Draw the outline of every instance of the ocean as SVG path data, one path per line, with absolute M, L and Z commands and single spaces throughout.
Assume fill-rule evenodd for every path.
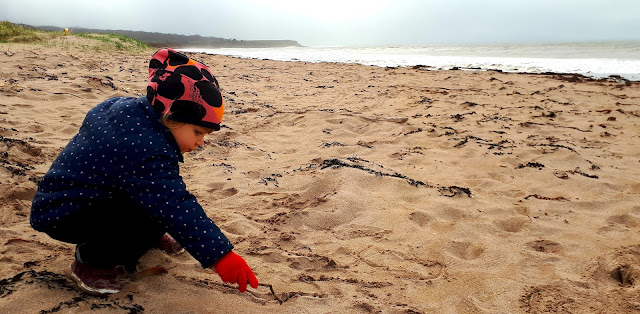
M 300 62 L 326 62 L 353 63 L 384 67 L 403 67 L 420 66 L 428 69 L 495 70 L 522 73 L 573 73 L 595 78 L 603 78 L 615 75 L 631 81 L 640 81 L 640 42 L 632 41 L 628 42 L 598 42 L 535 44 L 443 45 L 416 47 L 295 47 L 273 48 L 221 48 L 217 49 L 197 48 L 180 49 L 189 52 L 199 52 L 247 58 Z

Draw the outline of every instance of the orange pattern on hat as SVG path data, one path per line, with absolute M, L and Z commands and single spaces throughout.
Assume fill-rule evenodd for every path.
M 156 112 L 168 115 L 169 119 L 219 130 L 224 111 L 224 101 L 220 92 L 218 82 L 205 65 L 188 57 L 183 54 L 171 49 L 162 49 L 155 53 L 149 64 L 149 79 L 147 89 L 147 97 Z

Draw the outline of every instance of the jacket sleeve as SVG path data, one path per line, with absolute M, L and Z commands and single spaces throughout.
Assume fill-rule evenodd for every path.
M 118 176 L 123 190 L 143 209 L 149 213 L 151 217 L 165 227 L 168 233 L 178 241 L 194 258 L 200 262 L 203 268 L 209 267 L 225 254 L 233 249 L 233 246 L 223 233 L 207 215 L 197 201 L 195 196 L 188 192 L 179 172 L 178 158 L 167 154 L 150 154 L 141 158 L 137 158 L 137 162 L 127 165 L 121 165 Z

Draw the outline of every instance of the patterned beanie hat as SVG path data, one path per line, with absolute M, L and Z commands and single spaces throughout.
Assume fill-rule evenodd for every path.
M 218 82 L 205 65 L 190 58 L 183 54 L 171 49 L 162 49 L 154 54 L 149 64 L 149 77 L 147 89 L 147 98 L 154 108 L 155 112 L 167 115 L 170 120 L 192 124 L 218 130 L 223 116 L 224 102 L 220 92 Z

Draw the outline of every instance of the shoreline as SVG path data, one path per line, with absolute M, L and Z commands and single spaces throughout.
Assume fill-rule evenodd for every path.
M 497 69 L 485 69 L 474 67 L 465 67 L 455 66 L 451 68 L 437 68 L 426 65 L 389 66 L 370 65 L 354 62 L 322 61 L 315 62 L 311 61 L 295 60 L 278 60 L 266 58 L 252 57 L 246 57 L 220 54 L 210 53 L 202 53 L 213 56 L 223 56 L 231 58 L 265 61 L 284 62 L 297 62 L 306 63 L 358 65 L 375 67 L 387 69 L 416 69 L 430 71 L 458 71 L 481 72 L 487 72 L 504 73 L 520 75 L 528 75 L 557 76 L 564 80 L 574 82 L 579 81 L 606 82 L 623 83 L 628 86 L 633 83 L 640 83 L 640 74 L 634 75 L 639 77 L 637 80 L 629 79 L 617 74 L 613 74 L 606 76 L 592 76 L 576 72 L 554 72 L 550 71 L 542 72 L 532 72 L 508 71 Z M 199 52 L 190 52 L 194 54 Z M 570 78 L 564 78 L 568 76 Z
M 578 49 L 569 44 L 558 44 L 557 51 L 547 51 L 544 47 L 534 51 L 525 44 L 517 46 L 499 45 L 493 50 L 482 45 L 429 47 L 365 47 L 361 48 L 347 47 L 299 47 L 277 48 L 224 48 L 212 49 L 193 47 L 179 49 L 188 52 L 196 52 L 262 60 L 301 62 L 335 62 L 347 64 L 358 64 L 385 67 L 412 67 L 419 66 L 433 70 L 447 70 L 454 69 L 467 70 L 500 71 L 514 73 L 536 74 L 541 73 L 577 74 L 596 79 L 619 76 L 623 79 L 631 81 L 640 81 L 640 60 L 632 53 L 636 46 L 624 47 L 611 51 L 603 52 L 604 47 L 596 46 L 590 50 Z
M 465 67 L 455 66 L 451 68 L 439 68 L 426 65 L 389 66 L 385 66 L 371 65 L 354 62 L 322 61 L 284 60 L 279 60 L 266 58 L 252 57 L 247 57 L 218 54 L 209 54 L 212 55 L 218 55 L 233 58 L 252 60 L 283 62 L 321 63 L 334 64 L 352 64 L 384 68 L 393 69 L 400 68 L 415 69 L 417 68 L 430 71 L 468 71 L 489 72 L 506 73 L 528 75 L 546 75 L 571 76 L 581 80 L 592 81 L 602 81 L 630 83 L 640 83 L 640 73 L 631 75 L 634 77 L 638 76 L 638 79 L 628 79 L 618 74 L 602 75 L 591 75 L 575 72 L 554 72 L 550 71 L 538 72 L 514 71 L 508 71 L 497 69 L 485 69 L 474 67 Z

